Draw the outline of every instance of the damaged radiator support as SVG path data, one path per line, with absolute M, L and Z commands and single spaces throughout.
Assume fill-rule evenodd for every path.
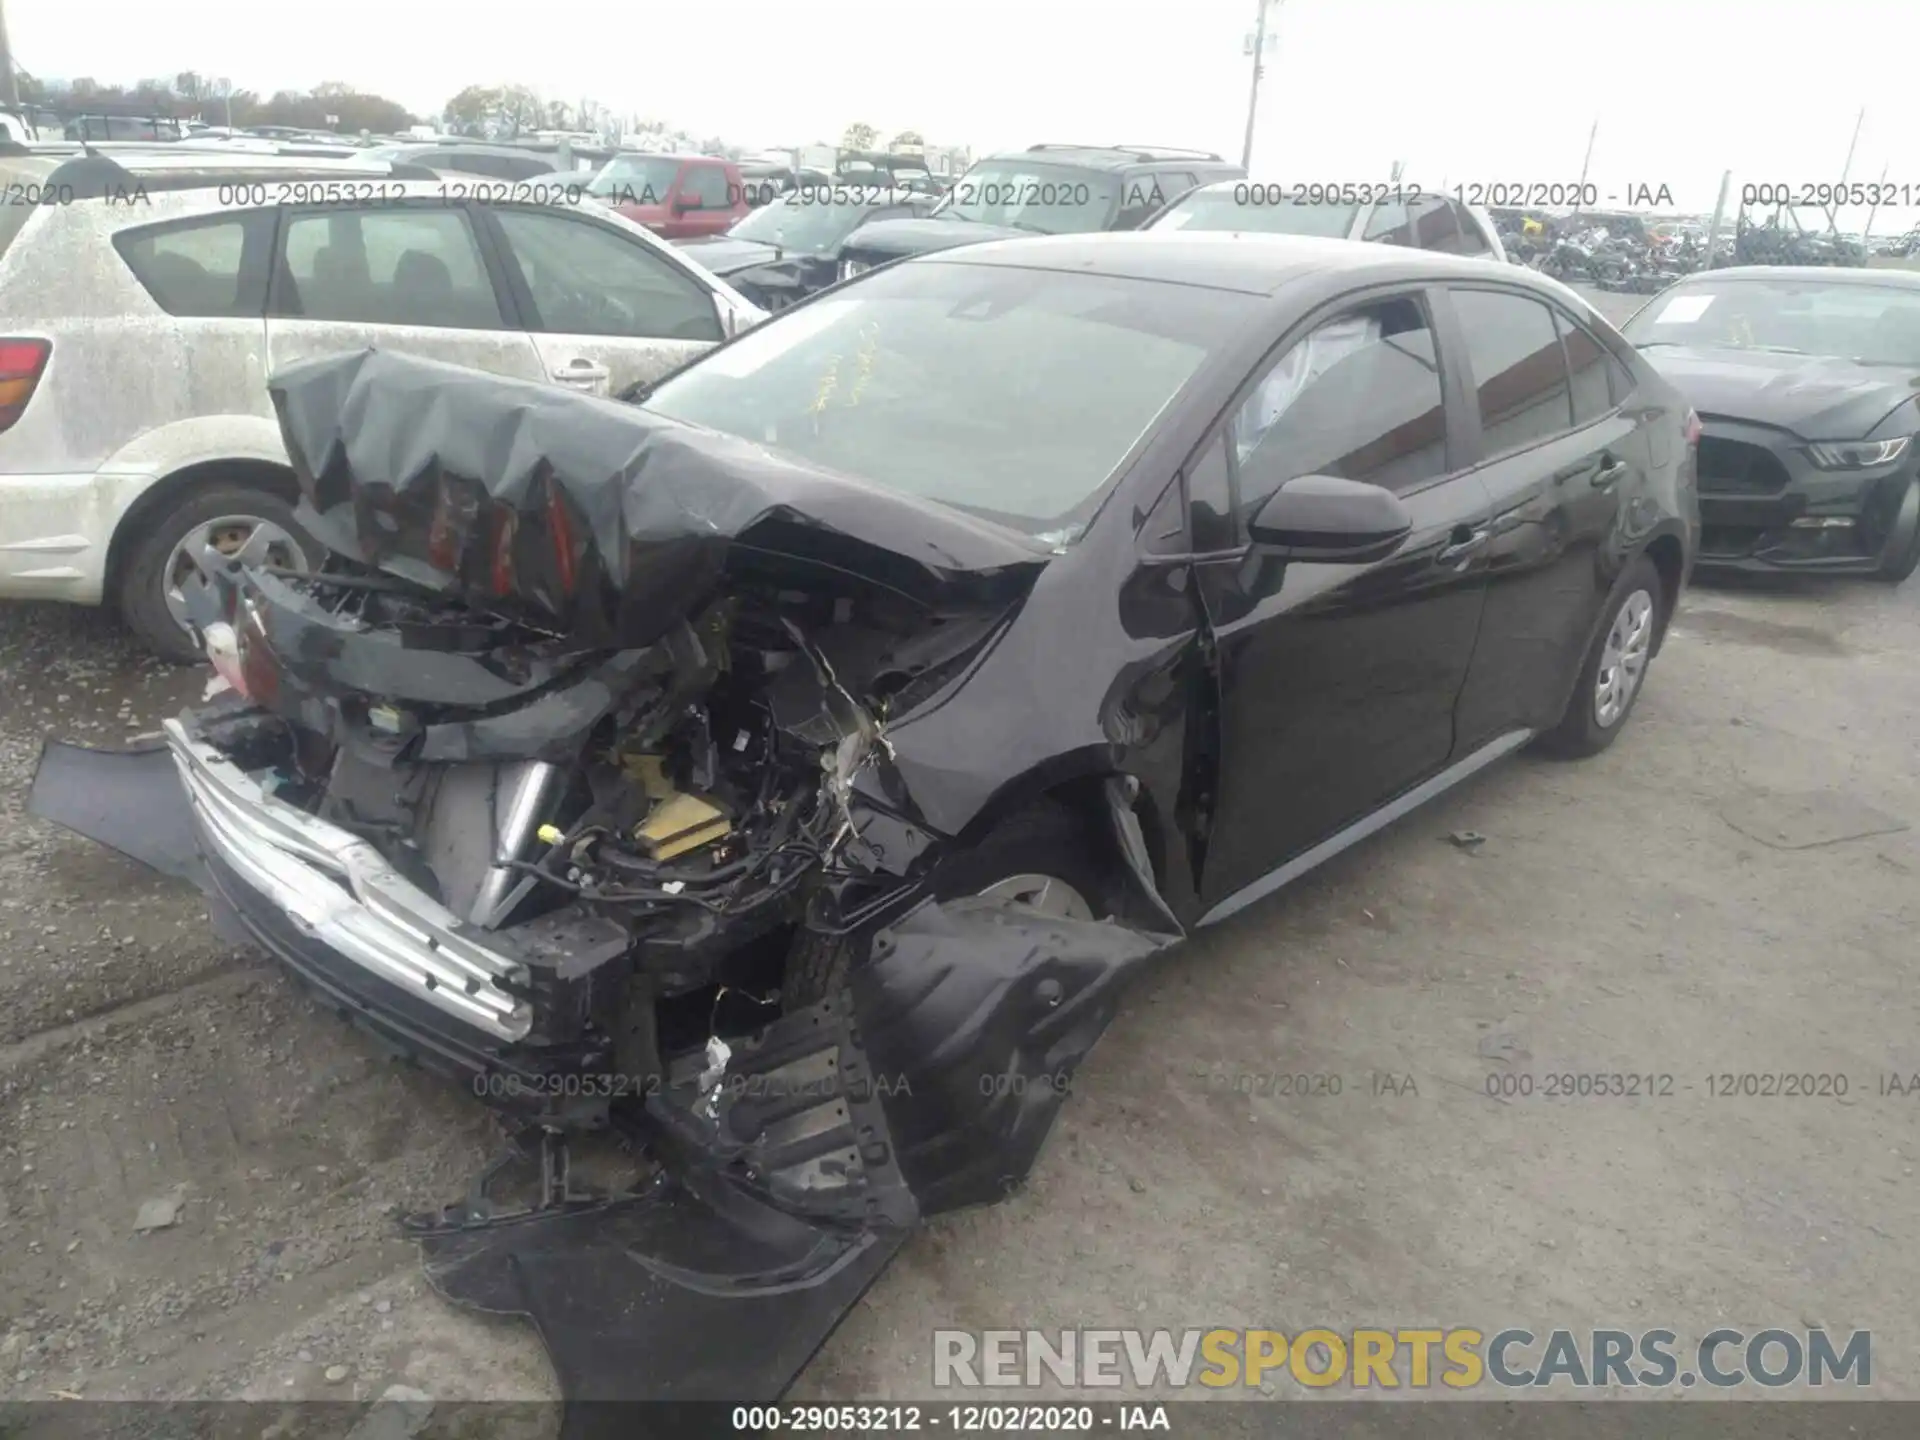
M 525 859 L 537 827 L 551 813 L 566 775 L 562 767 L 539 760 L 497 764 L 461 764 L 442 767 L 421 831 L 420 841 L 426 860 L 443 887 L 448 907 L 478 926 L 491 929 L 499 926 L 536 882 L 508 863 Z

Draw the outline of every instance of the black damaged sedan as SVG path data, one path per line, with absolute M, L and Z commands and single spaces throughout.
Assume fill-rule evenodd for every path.
M 814 298 L 712 350 L 630 405 L 371 350 L 296 364 L 270 384 L 310 530 L 333 555 L 313 574 L 207 553 L 187 602 L 227 694 L 167 724 L 164 747 L 117 754 L 50 744 L 35 781 L 34 809 L 203 887 L 222 930 L 263 945 L 344 1015 L 548 1134 L 616 1124 L 660 1163 L 637 1191 L 583 1195 L 547 1144 L 542 1203 L 509 1215 L 479 1195 L 419 1229 L 443 1293 L 536 1317 L 569 1397 L 775 1398 L 921 1216 L 998 1199 L 1026 1175 L 1082 1061 L 1147 956 L 1249 904 L 1528 741 L 1574 757 L 1611 745 L 1628 721 L 1690 570 L 1696 538 L 1694 420 L 1682 398 L 1571 291 L 1539 276 L 1430 252 L 1297 238 L 1138 233 L 991 242 L 906 261 Z
M 701 264 L 769 312 L 781 310 L 837 282 L 842 248 L 848 237 L 869 221 L 920 218 L 938 204 L 938 197 L 893 187 L 838 184 L 804 187 L 745 216 L 722 234 L 676 242 Z
M 1709 272 L 1669 287 L 1628 321 L 1623 331 L 1698 410 L 1704 429 L 1698 452 L 1703 530 L 1700 564 L 1714 568 L 1859 574 L 1898 584 L 1920 567 L 1920 416 L 1920 275 L 1898 270 L 1774 267 L 1748 267 Z

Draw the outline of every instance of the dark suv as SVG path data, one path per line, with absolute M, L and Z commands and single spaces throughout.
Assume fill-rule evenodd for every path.
M 1201 185 L 1245 176 L 1244 168 L 1209 152 L 1158 147 L 1039 144 L 1024 150 L 985 157 L 957 180 L 940 205 L 925 219 L 875 221 L 854 232 L 843 248 L 840 272 L 842 280 L 900 257 L 1026 234 L 1060 234 L 1134 229 L 1178 196 Z

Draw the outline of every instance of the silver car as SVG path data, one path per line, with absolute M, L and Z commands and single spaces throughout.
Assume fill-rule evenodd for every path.
M 179 585 L 204 545 L 306 569 L 323 555 L 293 516 L 297 490 L 264 382 L 274 368 L 315 354 L 380 347 L 609 396 L 657 378 L 695 354 L 765 317 L 764 313 L 684 253 L 566 187 L 397 177 L 390 165 L 195 151 L 179 146 L 84 156 L 54 151 L 0 159 L 0 184 L 19 202 L 0 206 L 0 596 L 117 604 L 127 623 L 160 655 L 184 662 L 202 659 L 186 629 Z
M 1230 179 L 1188 191 L 1141 224 L 1150 229 L 1305 235 L 1389 244 L 1504 261 L 1508 258 L 1493 219 L 1482 207 L 1471 206 L 1451 196 L 1388 185 L 1304 186 Z

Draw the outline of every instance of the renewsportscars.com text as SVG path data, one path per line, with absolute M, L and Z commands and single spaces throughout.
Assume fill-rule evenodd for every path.
M 1696 1340 L 1683 1340 L 1674 1330 L 1486 1330 L 1459 1328 L 1312 1328 L 1292 1334 L 1267 1329 L 935 1331 L 932 1380 L 936 1388 L 1065 1387 L 1261 1387 L 1285 1379 L 1309 1388 L 1399 1389 L 1678 1387 L 1871 1385 L 1871 1331 L 1829 1332 L 1822 1328 L 1715 1329 Z

